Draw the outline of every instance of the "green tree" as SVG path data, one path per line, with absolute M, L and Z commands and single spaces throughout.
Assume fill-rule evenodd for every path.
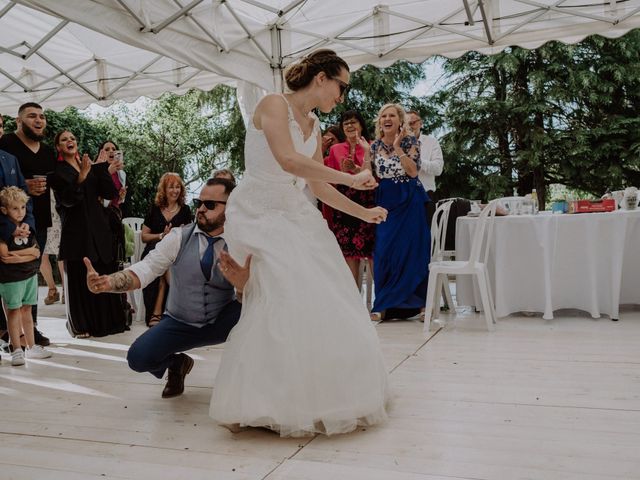
M 609 187 L 617 187 L 629 183 L 637 183 L 639 146 L 638 129 L 640 34 L 634 31 L 617 40 L 591 37 L 575 46 L 552 42 L 534 50 L 511 48 L 492 56 L 485 56 L 472 52 L 456 59 L 443 62 L 449 85 L 427 100 L 440 112 L 446 132 L 442 140 L 445 157 L 445 171 L 440 181 L 443 194 L 490 198 L 511 193 L 514 187 L 521 195 L 537 188 L 543 206 L 547 184 L 559 183 L 600 195 Z
M 343 112 L 347 110 L 358 110 L 369 124 L 369 131 L 373 136 L 374 128 L 374 122 L 380 108 L 387 103 L 398 103 L 409 109 L 414 109 L 418 111 L 427 119 L 435 119 L 433 107 L 426 104 L 419 98 L 411 95 L 411 91 L 419 81 L 425 78 L 424 68 L 420 65 L 402 61 L 385 68 L 378 68 L 374 66 L 367 65 L 351 73 L 350 88 L 343 104 L 338 105 L 331 113 L 319 116 L 325 126 L 338 123 Z
M 181 96 L 166 93 L 156 101 L 150 103 L 143 114 L 137 113 L 130 105 L 122 104 L 109 114 L 100 118 L 99 122 L 108 129 L 110 138 L 125 152 L 125 162 L 129 188 L 128 197 L 129 215 L 142 216 L 148 211 L 154 197 L 159 179 L 164 172 L 176 172 L 182 177 L 187 185 L 201 181 L 209 176 L 214 167 L 214 126 L 210 117 L 198 102 L 199 93 L 193 91 Z

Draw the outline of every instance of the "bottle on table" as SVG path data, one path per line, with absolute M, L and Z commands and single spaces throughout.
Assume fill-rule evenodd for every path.
M 534 215 L 538 213 L 539 209 L 539 206 L 537 193 L 536 189 L 532 189 L 531 195 L 531 199 L 533 204 L 533 212 L 532 212 Z

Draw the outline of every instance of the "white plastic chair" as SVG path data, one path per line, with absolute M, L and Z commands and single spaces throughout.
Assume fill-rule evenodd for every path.
M 373 280 L 373 273 L 370 269 L 370 261 L 367 259 L 361 259 L 359 265 L 359 273 L 357 285 L 361 293 L 365 295 L 367 309 L 371 312 L 372 302 Z
M 442 243 L 442 260 L 450 260 L 456 257 L 456 252 L 455 248 L 451 250 L 446 249 L 446 235 L 449 233 L 446 229 L 444 239 Z M 442 199 L 437 202 L 437 206 L 450 201 L 454 203 L 461 200 L 464 201 L 468 200 L 460 197 L 453 197 L 451 198 Z M 453 205 L 448 209 L 450 210 Z M 448 222 L 447 227 L 448 229 Z
M 134 253 L 130 260 L 132 264 L 139 261 L 144 248 L 141 238 L 141 232 L 144 220 L 143 218 L 135 217 L 122 218 L 122 223 L 129 226 L 134 232 Z M 129 298 L 135 310 L 135 319 L 138 321 L 144 320 L 145 316 L 145 309 L 141 289 L 138 289 L 130 293 Z
M 134 253 L 131 259 L 131 264 L 135 263 L 139 261 L 144 248 L 143 244 L 141 240 L 141 232 L 144 220 L 143 218 L 135 217 L 127 217 L 122 219 L 122 223 L 129 226 L 134 232 Z
M 446 259 L 449 252 L 445 250 L 449 213 L 454 200 L 450 199 L 443 202 L 439 202 L 432 218 L 431 231 L 431 258 L 430 263 L 435 262 L 441 262 Z M 442 288 L 436 291 L 437 294 L 441 292 L 447 306 L 451 309 L 455 308 L 451 293 L 447 274 L 443 274 L 443 278 L 441 278 Z M 433 307 L 439 309 L 439 298 L 438 304 Z
M 489 331 L 493 331 L 496 318 L 492 292 L 488 276 L 488 270 L 486 266 L 488 253 L 491 240 L 496 208 L 499 201 L 493 199 L 479 215 L 473 237 L 469 261 L 455 261 L 445 260 L 437 262 L 432 262 L 429 266 L 430 271 L 425 309 L 425 332 L 429 331 L 431 321 L 438 318 L 439 310 L 435 307 L 436 294 L 442 290 L 442 277 L 447 278 L 447 275 L 474 275 L 477 281 L 481 297 L 487 327 Z

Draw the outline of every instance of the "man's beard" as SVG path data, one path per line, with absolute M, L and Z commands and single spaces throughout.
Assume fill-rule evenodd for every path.
M 26 137 L 34 141 L 38 141 L 38 142 L 44 139 L 44 134 L 40 135 L 38 134 L 32 129 L 28 126 L 23 123 L 22 126 L 22 130 Z
M 219 215 L 216 219 L 212 220 L 208 220 L 204 215 L 197 214 L 197 218 L 196 219 L 198 227 L 203 231 L 208 233 L 220 228 L 223 227 L 225 220 L 225 215 L 223 214 Z

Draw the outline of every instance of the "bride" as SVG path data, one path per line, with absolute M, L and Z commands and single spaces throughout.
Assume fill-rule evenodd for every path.
M 315 195 L 326 204 L 368 222 L 379 223 L 386 219 L 387 211 L 379 207 L 366 209 L 343 196 L 331 184 L 341 184 L 364 190 L 375 188 L 377 184 L 368 170 L 352 175 L 323 166 L 319 121 L 311 111 L 316 108 L 326 113 L 343 101 L 350 77 L 348 65 L 331 50 L 318 50 L 291 66 L 284 75 L 291 94 L 269 94 L 259 102 L 247 129 L 245 148 L 246 171 L 241 183 L 232 193 L 226 207 L 225 237 L 231 256 L 221 261 L 222 270 L 251 259 L 249 280 L 244 288 L 241 318 L 229 336 L 214 385 L 210 414 L 219 423 L 233 427 L 266 427 L 286 436 L 346 433 L 362 425 L 377 424 L 386 418 L 387 376 L 376 332 L 335 239 L 318 209 L 308 200 L 303 191 L 307 183 Z

